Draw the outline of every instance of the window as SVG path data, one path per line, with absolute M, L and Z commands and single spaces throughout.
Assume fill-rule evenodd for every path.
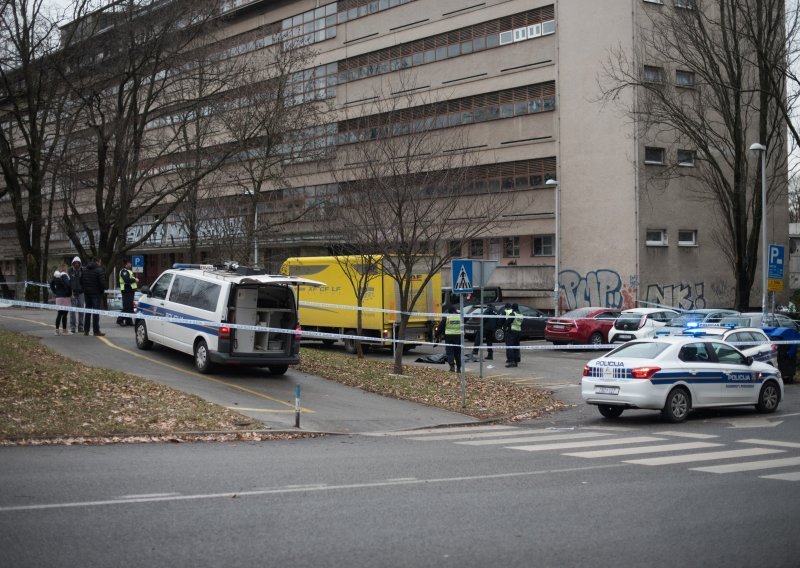
M 712 345 L 715 352 L 720 363 L 745 364 L 745 356 L 738 351 L 733 347 L 725 344 L 714 342 Z
M 519 258 L 519 237 L 504 237 L 504 258 Z
M 528 26 L 527 30 L 527 34 L 528 38 L 533 38 L 538 37 L 542 35 L 542 24 L 536 24 Z
M 554 34 L 556 29 L 556 24 L 555 20 L 550 20 L 542 22 L 542 35 L 547 35 Z
M 664 162 L 665 151 L 664 148 L 656 147 L 645 147 L 645 164 L 663 164 Z
M 470 241 L 470 258 L 475 258 L 482 259 L 484 255 L 484 241 L 481 239 L 474 239 Z
M 150 297 L 155 298 L 162 299 L 166 299 L 168 289 L 172 280 L 173 276 L 172 274 L 166 274 L 157 280 L 157 281 L 151 288 Z
M 676 70 L 676 85 L 680 87 L 695 87 L 695 73 L 690 71 L 680 70 Z
M 500 258 L 501 248 L 501 240 L 498 238 L 494 238 L 489 240 L 489 259 L 493 260 L 497 260 Z
M 450 254 L 453 258 L 461 258 L 461 241 L 451 241 L 449 244 Z
M 644 66 L 643 75 L 643 80 L 646 82 L 659 83 L 663 82 L 663 77 L 662 68 L 654 66 Z
M 646 246 L 665 246 L 668 244 L 667 235 L 667 231 L 664 229 L 648 229 L 646 232 Z
M 678 8 L 693 9 L 694 7 L 694 0 L 674 0 L 674 6 Z
M 527 31 L 528 27 L 523 27 L 521 28 L 517 28 L 513 30 L 514 40 L 515 42 L 522 41 L 528 39 Z
M 697 246 L 697 230 L 678 230 L 678 246 Z
M 532 256 L 554 256 L 554 235 L 539 235 L 533 237 L 533 247 Z
M 513 32 L 511 31 L 500 32 L 500 39 L 499 41 L 500 45 L 509 44 L 507 43 L 512 43 L 513 39 Z
M 679 166 L 694 166 L 695 158 L 695 152 L 692 150 L 683 150 L 679 149 L 677 152 L 677 162 Z

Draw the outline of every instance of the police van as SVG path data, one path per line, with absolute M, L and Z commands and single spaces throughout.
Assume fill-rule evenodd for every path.
M 203 374 L 209 372 L 214 364 L 230 364 L 267 367 L 272 375 L 283 375 L 290 365 L 299 363 L 300 331 L 297 307 L 297 285 L 321 286 L 320 282 L 290 276 L 265 274 L 263 270 L 231 264 L 224 266 L 177 264 L 159 276 L 152 286 L 142 286 L 137 309 L 138 314 L 165 318 L 154 319 L 139 317 L 135 319 L 135 338 L 138 349 L 147 350 L 157 344 L 193 355 L 196 369 Z M 241 329 L 227 324 L 247 325 L 265 330 Z M 180 319 L 196 321 L 192 323 L 182 323 Z

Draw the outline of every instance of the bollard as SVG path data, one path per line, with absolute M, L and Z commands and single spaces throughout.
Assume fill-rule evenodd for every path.
M 298 428 L 300 427 L 300 386 L 298 383 L 295 390 L 295 427 Z

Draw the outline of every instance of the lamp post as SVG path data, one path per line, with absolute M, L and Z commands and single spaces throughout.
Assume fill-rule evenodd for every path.
M 546 185 L 552 186 L 554 191 L 554 217 L 555 221 L 554 244 L 554 262 L 555 266 L 554 283 L 554 316 L 559 317 L 559 297 L 560 293 L 559 278 L 560 266 L 559 268 L 560 226 L 560 192 L 558 180 L 552 179 L 546 180 Z
M 762 214 L 761 218 L 762 240 L 762 313 L 765 319 L 768 312 L 768 304 L 767 300 L 768 296 L 767 286 L 768 270 L 768 254 L 767 231 L 767 208 L 766 185 L 766 146 L 759 143 L 754 143 L 748 148 L 752 151 L 760 153 L 761 163 L 761 206 Z
M 258 240 L 257 236 L 258 216 L 258 204 L 257 199 L 253 199 L 254 208 L 253 231 L 253 254 L 254 252 L 253 266 L 258 266 Z M 254 193 L 251 189 L 245 188 L 244 191 L 246 195 L 250 196 L 254 196 Z

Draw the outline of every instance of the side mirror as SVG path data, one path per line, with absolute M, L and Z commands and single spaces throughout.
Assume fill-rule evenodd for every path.
M 751 366 L 753 364 L 754 360 L 755 359 L 751 356 L 747 356 L 745 359 L 745 363 L 747 366 Z
M 143 295 L 150 295 L 150 291 L 149 286 L 146 285 L 139 288 L 139 290 Z

